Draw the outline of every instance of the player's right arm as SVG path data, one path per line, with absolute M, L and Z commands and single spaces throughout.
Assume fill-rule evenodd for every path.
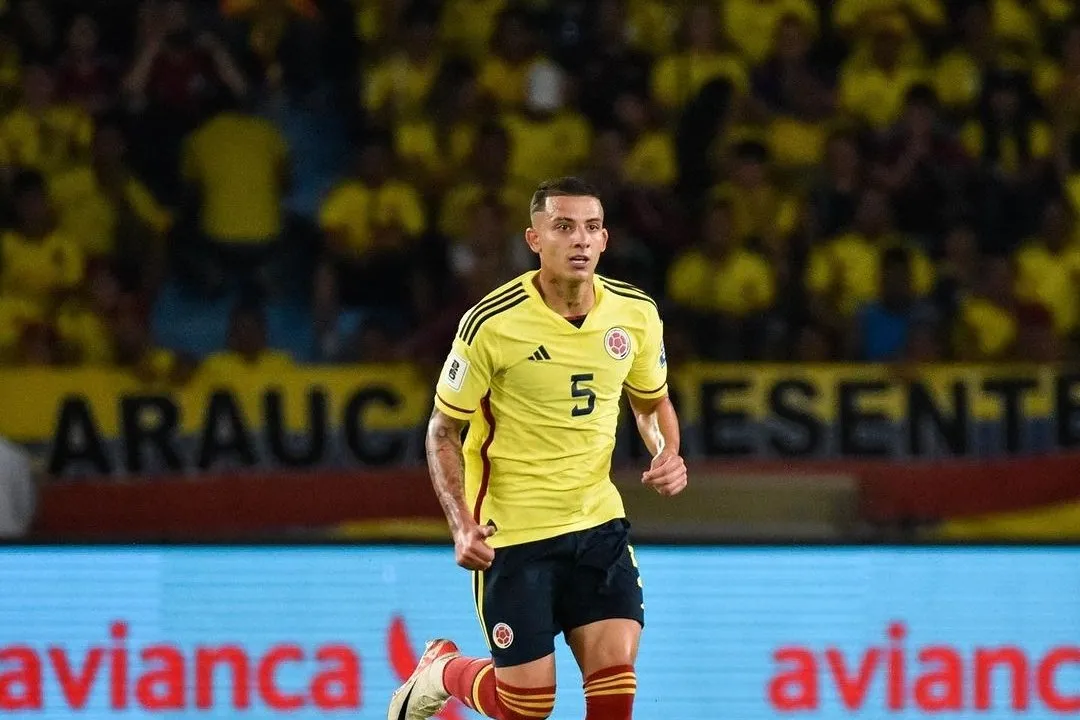
M 469 570 L 487 570 L 494 557 L 494 550 L 484 542 L 494 531 L 494 527 L 478 525 L 470 513 L 465 499 L 464 486 L 464 462 L 461 438 L 466 422 L 445 414 L 436 406 L 429 421 L 426 438 L 426 451 L 430 475 L 440 503 L 447 518 L 455 543 L 456 560 L 459 565 Z
M 465 496 L 465 470 L 461 439 L 464 426 L 481 410 L 480 406 L 489 390 L 491 379 L 498 364 L 494 344 L 487 341 L 487 333 L 478 332 L 482 316 L 475 308 L 462 319 L 450 353 L 445 362 L 436 388 L 435 407 L 428 425 L 426 451 L 432 482 L 453 534 L 458 565 L 471 570 L 486 570 L 494 557 L 494 551 L 484 541 L 496 531 L 492 526 L 481 526 L 468 507 Z

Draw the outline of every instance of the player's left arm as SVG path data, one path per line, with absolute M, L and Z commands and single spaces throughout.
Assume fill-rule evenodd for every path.
M 649 469 L 642 474 L 642 483 L 654 488 L 660 495 L 672 496 L 678 494 L 686 487 L 688 480 L 687 468 L 680 454 L 680 433 L 678 417 L 672 402 L 668 396 L 653 400 L 638 399 L 630 392 L 629 398 L 639 432 L 653 457 Z
M 667 363 L 663 340 L 663 327 L 656 309 L 651 308 L 630 372 L 624 384 L 639 432 L 653 458 L 649 469 L 642 474 L 642 482 L 663 495 L 672 496 L 682 491 L 687 486 L 687 469 L 680 453 L 680 431 L 678 417 L 667 391 Z

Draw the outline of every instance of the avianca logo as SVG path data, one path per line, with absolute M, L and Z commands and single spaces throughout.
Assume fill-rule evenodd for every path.
M 359 655 L 346 644 L 328 644 L 309 650 L 296 643 L 278 643 L 255 656 L 238 644 L 198 645 L 188 652 L 172 644 L 154 644 L 134 651 L 127 647 L 128 623 L 119 620 L 110 626 L 110 644 L 92 647 L 80 657 L 74 657 L 63 647 L 47 647 L 43 653 L 27 645 L 0 646 L 0 711 L 29 711 L 46 709 L 42 683 L 47 673 L 53 675 L 69 709 L 82 710 L 101 682 L 108 687 L 108 703 L 113 710 L 123 710 L 133 705 L 149 711 L 208 709 L 226 703 L 235 709 L 249 709 L 256 697 L 267 707 L 281 712 L 311 707 L 327 710 L 360 708 L 361 670 Z M 305 679 L 284 689 L 279 682 L 279 671 L 290 665 L 303 669 Z M 227 676 L 228 684 L 213 681 Z
M 887 644 L 865 650 L 860 657 L 849 658 L 839 649 L 829 647 L 820 652 L 804 646 L 787 646 L 777 649 L 772 656 L 777 668 L 767 687 L 768 700 L 775 710 L 792 713 L 818 710 L 821 704 L 820 684 L 832 684 L 846 710 L 864 710 L 870 687 L 882 676 L 885 686 L 885 705 L 891 712 L 914 708 L 929 712 L 990 709 L 1004 681 L 1009 689 L 1009 705 L 1013 710 L 1024 711 L 1038 704 L 1055 713 L 1080 713 L 1080 645 L 1066 645 L 1050 648 L 1038 657 L 1017 646 L 977 647 L 969 655 L 951 645 L 930 645 L 910 650 L 904 645 L 908 631 L 903 623 L 894 622 L 887 628 Z
M 327 644 L 309 651 L 295 643 L 279 643 L 256 655 L 237 644 L 196 645 L 190 653 L 173 644 L 154 644 L 135 651 L 127 647 L 129 628 L 125 621 L 116 621 L 109 627 L 109 643 L 93 647 L 77 658 L 64 647 L 51 646 L 41 651 L 26 645 L 0 646 L 0 711 L 41 711 L 53 704 L 42 689 L 51 674 L 66 706 L 81 711 L 102 684 L 107 688 L 108 702 L 113 711 L 136 707 L 150 712 L 209 708 L 225 705 L 244 710 L 260 700 L 266 708 L 285 713 L 312 706 L 324 710 L 360 709 L 361 703 L 361 662 L 357 653 L 346 644 Z M 395 615 L 386 631 L 386 652 L 393 672 L 402 683 L 419 661 L 403 618 Z M 304 679 L 283 689 L 278 674 L 293 663 L 305 671 Z M 462 705 L 454 700 L 439 713 L 440 720 L 463 720 Z M 227 676 L 228 683 L 213 682 Z

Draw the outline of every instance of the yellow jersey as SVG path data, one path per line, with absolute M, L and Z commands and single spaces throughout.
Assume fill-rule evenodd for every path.
M 202 198 L 201 225 L 203 232 L 217 242 L 252 244 L 269 242 L 277 238 L 282 230 L 282 213 L 280 208 L 282 171 L 288 159 L 288 148 L 284 137 L 273 124 L 264 119 L 237 113 L 226 112 L 218 115 L 193 132 L 185 141 L 181 162 L 181 173 L 186 180 L 199 186 Z
M 470 423 L 463 449 L 466 499 L 478 524 L 493 523 L 497 529 L 488 544 L 501 547 L 539 540 L 593 527 L 625 515 L 621 498 L 609 475 L 623 388 L 639 399 L 657 399 L 667 395 L 667 366 L 658 307 L 645 293 L 627 283 L 595 276 L 596 302 L 579 327 L 547 306 L 533 283 L 532 270 L 493 291 L 463 316 L 437 385 L 434 405 L 445 414 Z

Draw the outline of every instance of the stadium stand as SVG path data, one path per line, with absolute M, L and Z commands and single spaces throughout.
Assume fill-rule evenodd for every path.
M 3 114 L 0 129 L 4 223 L 0 293 L 0 356 L 8 366 L 115 364 L 122 306 L 136 305 L 160 347 L 198 360 L 224 348 L 229 315 L 238 304 L 264 306 L 271 346 L 307 363 L 409 357 L 418 344 L 410 331 L 440 308 L 463 303 L 474 274 L 492 275 L 475 260 L 478 245 L 504 275 L 530 262 L 517 236 L 530 186 L 544 176 L 578 172 L 600 183 L 615 241 L 603 268 L 663 297 L 671 314 L 672 358 L 738 360 L 1046 359 L 1075 357 L 1080 257 L 1075 216 L 1080 200 L 1076 91 L 1080 78 L 1080 26 L 1068 1 L 720 0 L 714 2 L 453 0 L 446 2 L 251 0 L 87 3 L 12 0 L 0 26 Z M 437 348 L 448 331 L 434 323 L 423 336 Z

